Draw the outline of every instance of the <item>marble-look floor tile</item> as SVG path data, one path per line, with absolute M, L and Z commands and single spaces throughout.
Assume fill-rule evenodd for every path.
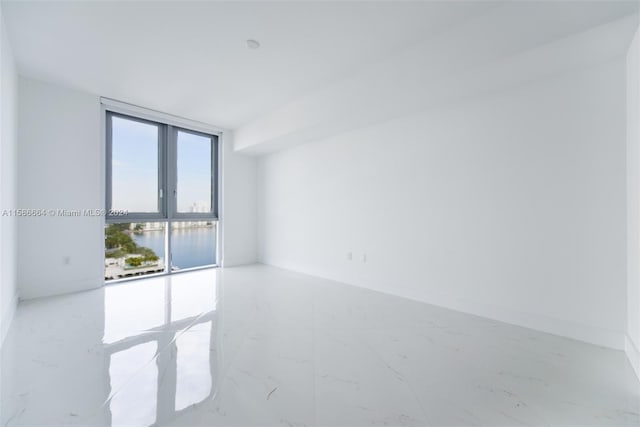
M 417 302 L 265 266 L 248 266 L 239 268 L 206 270 L 130 282 L 82 293 L 21 303 L 2 350 L 0 420 L 1 426 L 376 426 L 640 426 L 640 385 L 622 353 Z
M 386 363 L 376 352 L 371 350 L 361 339 L 357 332 L 341 330 L 319 332 L 316 336 L 316 377 L 315 382 L 317 413 L 317 424 L 334 426 L 357 425 L 386 425 L 419 426 L 432 425 L 427 418 L 425 413 L 405 377 L 392 366 Z

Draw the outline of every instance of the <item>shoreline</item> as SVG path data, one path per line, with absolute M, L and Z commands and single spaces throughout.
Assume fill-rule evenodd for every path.
M 187 226 L 175 228 L 173 231 L 179 230 L 196 229 L 208 229 L 215 228 L 215 224 L 211 225 L 188 226 Z M 142 234 L 148 232 L 152 232 L 163 231 L 166 229 L 162 228 L 152 228 L 148 229 L 145 229 L 140 231 L 136 231 L 130 230 L 129 231 L 131 234 L 136 235 Z

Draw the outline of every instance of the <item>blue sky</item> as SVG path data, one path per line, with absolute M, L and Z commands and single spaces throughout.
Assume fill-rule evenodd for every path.
M 152 212 L 157 210 L 158 166 L 158 127 L 145 123 L 113 117 L 112 177 L 113 181 L 112 209 L 127 209 L 131 212 Z M 211 146 L 208 138 L 179 131 L 178 136 L 177 163 L 178 167 L 178 210 L 187 212 L 194 202 L 204 203 L 210 209 L 210 196 Z

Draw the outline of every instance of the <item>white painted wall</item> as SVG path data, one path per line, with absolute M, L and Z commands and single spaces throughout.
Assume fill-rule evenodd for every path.
M 620 57 L 572 69 L 506 90 L 474 97 L 409 116 L 380 123 L 263 157 L 259 164 L 259 255 L 264 263 L 361 286 L 619 349 L 624 348 L 625 312 L 625 59 Z M 353 252 L 353 261 L 347 260 L 346 252 Z
M 16 208 L 16 161 L 17 139 L 17 72 L 2 15 L 2 10 L 0 5 L 0 148 L 0 214 L 4 211 Z M 14 314 L 18 299 L 16 280 L 16 222 L 14 217 L 0 216 L 0 345 L 4 340 Z
M 640 31 L 638 31 L 633 39 L 627 55 L 627 229 L 627 332 L 625 344 L 625 350 L 630 361 L 636 372 L 640 378 L 640 218 Z
M 23 209 L 99 209 L 104 207 L 103 184 L 104 157 L 101 138 L 100 105 L 97 96 L 21 77 L 19 88 L 18 206 Z M 104 241 L 101 217 L 50 217 L 18 218 L 18 275 L 21 298 L 31 298 L 95 288 L 102 285 L 104 276 L 102 259 Z M 70 264 L 65 264 L 64 257 L 70 257 Z
M 102 137 L 100 101 L 98 96 L 31 79 L 21 77 L 20 81 L 18 201 L 20 208 L 75 209 L 104 208 L 104 150 Z M 18 271 L 21 298 L 33 298 L 95 288 L 103 285 L 103 254 L 104 248 L 103 219 L 93 217 L 19 218 Z M 255 175 L 256 159 L 232 152 L 232 138 L 225 136 L 223 160 L 224 258 L 226 266 L 256 262 Z M 64 263 L 65 256 L 72 260 L 68 265 Z
M 257 161 L 255 157 L 244 155 L 234 151 L 233 146 L 233 133 L 228 132 L 223 135 L 223 173 L 222 188 L 223 192 L 222 217 L 224 226 L 223 249 L 223 255 L 222 266 L 227 267 L 255 263 L 257 259 L 257 195 L 256 191 L 257 183 L 256 178 Z

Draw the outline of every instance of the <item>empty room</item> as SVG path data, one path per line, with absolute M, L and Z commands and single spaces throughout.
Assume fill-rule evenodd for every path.
M 640 426 L 640 2 L 627 0 L 239 1 L 62 1 L 0 0 L 0 426 L 35 426 L 335 426 Z

